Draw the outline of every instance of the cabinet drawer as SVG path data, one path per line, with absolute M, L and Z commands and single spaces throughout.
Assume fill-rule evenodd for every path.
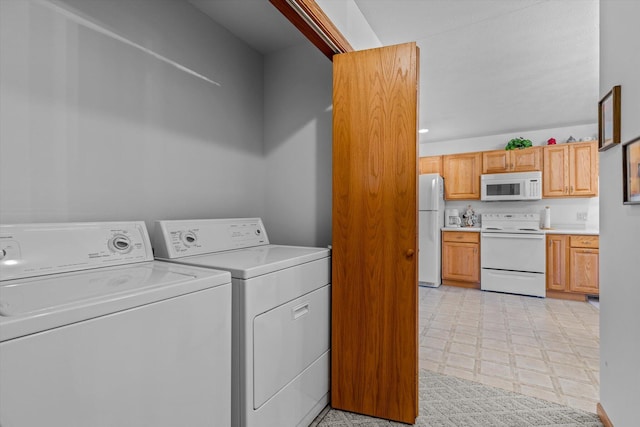
M 479 243 L 480 239 L 480 232 L 456 232 L 458 231 L 451 232 L 443 231 L 443 241 L 457 242 L 474 243 Z
M 591 236 L 572 235 L 570 238 L 570 247 L 577 248 L 592 248 L 599 249 L 599 236 Z

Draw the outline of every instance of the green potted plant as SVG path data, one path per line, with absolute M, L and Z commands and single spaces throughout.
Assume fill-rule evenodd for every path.
M 532 144 L 531 140 L 525 139 L 521 137 L 511 139 L 506 146 L 504 150 L 524 149 L 522 148 L 532 147 Z

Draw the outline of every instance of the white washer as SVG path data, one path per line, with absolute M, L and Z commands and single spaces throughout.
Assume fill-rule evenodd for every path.
M 261 218 L 243 219 L 194 220 L 182 221 L 157 221 L 152 237 L 156 257 L 190 265 L 231 271 L 233 292 L 232 425 L 241 427 L 274 426 L 282 427 L 307 426 L 329 402 L 330 324 L 330 249 L 274 245 L 270 244 Z
M 2 225 L 0 232 L 0 425 L 15 427 L 50 426 L 54 427 L 173 426 L 230 426 L 231 308 L 231 279 L 229 273 L 154 261 L 145 222 L 112 222 Z

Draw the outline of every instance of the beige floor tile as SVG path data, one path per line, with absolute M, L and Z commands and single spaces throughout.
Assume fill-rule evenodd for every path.
M 480 341 L 480 345 L 484 348 L 486 348 L 503 351 L 510 352 L 509 344 L 505 341 L 495 340 L 497 339 L 486 338 L 482 337 Z
M 490 375 L 476 374 L 473 381 L 479 382 L 483 384 L 488 385 L 510 391 L 515 391 L 514 382 L 510 380 L 501 378 L 494 376 Z
M 543 358 L 541 350 L 537 347 L 532 346 L 523 344 L 513 343 L 511 347 L 512 347 L 514 353 L 517 354 L 528 356 L 536 358 L 541 359 Z
M 456 342 L 452 342 L 449 347 L 449 352 L 454 353 L 461 354 L 475 358 L 476 354 L 476 346 L 474 345 L 465 344 Z
M 593 383 L 593 381 L 586 369 L 570 365 L 560 364 L 551 364 L 550 366 L 555 376 L 562 378 L 583 382 Z
M 444 286 L 436 289 L 420 287 L 420 367 L 563 404 L 592 412 L 598 400 L 599 384 L 599 311 L 587 303 L 549 299 L 542 299 Z
M 433 337 L 425 336 L 423 340 L 419 341 L 421 346 L 440 350 L 444 350 L 445 349 L 448 342 L 449 341 L 438 338 Z
M 567 404 L 565 396 L 559 395 L 553 391 L 536 387 L 532 387 L 527 385 L 521 384 L 520 387 L 520 393 L 530 396 L 549 401 L 554 403 L 563 404 Z
M 544 360 L 530 357 L 521 355 L 514 355 L 515 359 L 516 367 L 518 368 L 536 371 L 543 373 L 551 373 L 549 366 Z
M 576 397 L 581 399 L 599 400 L 599 393 L 596 387 L 592 385 L 563 378 L 559 378 L 558 381 L 560 385 L 562 392 L 566 395 Z
M 475 359 L 476 358 L 452 353 L 448 353 L 446 357 L 445 363 L 447 367 L 464 368 L 473 371 L 475 367 Z
M 550 390 L 554 390 L 553 383 L 550 375 L 545 374 L 524 369 L 517 368 L 517 376 L 521 384 L 527 385 L 533 387 L 543 387 Z
M 451 332 L 447 330 L 439 329 L 434 329 L 429 327 L 424 334 L 425 336 L 433 338 L 438 338 L 442 339 L 447 340 L 451 337 Z
M 510 361 L 510 354 L 506 352 L 483 348 L 482 347 L 480 356 L 482 361 L 487 361 L 507 365 L 509 365 Z
M 465 344 L 476 346 L 478 341 L 478 340 L 477 336 L 463 333 L 460 333 L 456 332 L 453 337 L 452 341 Z
M 444 361 L 445 357 L 444 356 L 444 351 L 436 349 L 425 347 L 420 347 L 420 359 L 428 360 L 440 363 Z
M 567 364 L 577 366 L 579 366 L 583 364 L 579 357 L 574 354 L 565 353 L 547 350 L 546 352 L 547 356 L 552 363 L 556 363 Z
M 473 371 L 469 370 L 460 369 L 455 367 L 450 366 L 446 366 L 443 371 L 442 373 L 446 375 L 450 375 L 464 379 L 470 380 L 473 381 L 474 379 L 474 375 Z
M 483 375 L 490 376 L 496 376 L 508 379 L 513 379 L 513 375 L 510 366 L 502 364 L 481 360 L 479 373 Z

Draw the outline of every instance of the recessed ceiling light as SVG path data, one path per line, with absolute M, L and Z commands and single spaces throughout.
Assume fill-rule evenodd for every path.
M 420 129 L 418 132 L 422 134 L 430 132 L 429 131 L 429 129 L 423 128 L 424 129 Z

